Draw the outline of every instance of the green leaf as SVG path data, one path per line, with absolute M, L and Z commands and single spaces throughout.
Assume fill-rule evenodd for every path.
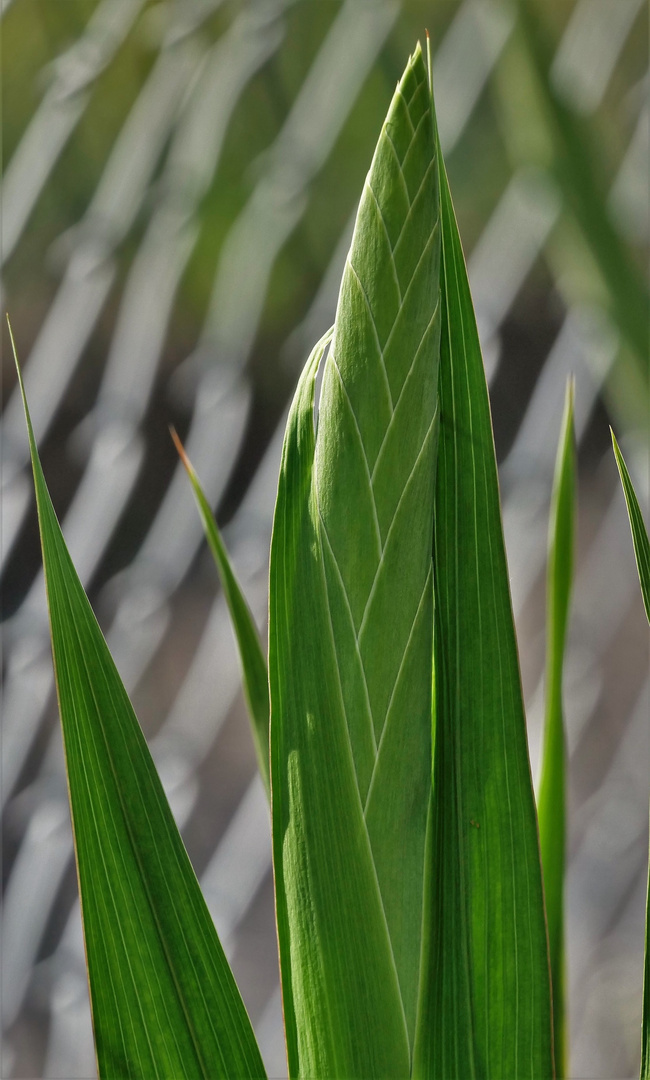
M 101 1080 L 132 1078 L 260 1078 L 265 1074 L 252 1029 L 137 720 L 68 553 L 43 477 L 19 370 L 33 466 L 51 630 L 55 674 L 63 732 L 98 1067 Z
M 275 872 L 284 1005 L 291 1076 L 408 1077 L 417 1003 L 426 821 L 431 788 L 432 534 L 439 324 L 439 231 L 435 144 L 426 69 L 418 46 L 394 95 L 363 193 L 341 288 L 333 338 L 325 365 L 316 440 L 312 412 L 313 382 L 323 344 L 312 356 L 297 392 L 286 435 L 272 543 L 270 613 L 271 762 Z
M 565 407 L 556 463 L 550 522 L 547 592 L 546 716 L 542 768 L 538 804 L 539 827 L 549 940 L 553 1002 L 555 1074 L 559 1080 L 567 1075 L 566 1042 L 564 920 L 563 903 L 566 837 L 565 737 L 562 701 L 562 677 L 572 580 L 576 474 L 573 416 L 574 387 L 572 379 L 567 386 Z
M 650 542 L 638 500 L 625 462 L 613 432 L 611 432 L 614 452 L 626 500 L 642 594 L 647 617 L 650 624 Z M 641 1080 L 650 1080 L 650 875 L 649 875 L 646 922 L 642 1032 Z
M 464 259 L 444 166 L 440 158 L 440 189 L 442 228 L 440 395 L 440 435 L 436 479 L 434 528 L 435 660 L 435 738 L 433 802 L 429 831 L 421 992 L 413 1076 L 465 1080 L 474 1077 L 550 1078 L 553 1074 L 551 1002 L 541 868 L 522 694 L 499 501 L 499 490 L 486 382 Z
M 627 467 L 613 432 L 611 432 L 614 452 L 623 488 L 628 511 L 638 572 L 646 614 L 650 624 L 650 543 L 640 507 Z
M 580 226 L 611 297 L 614 316 L 618 326 L 634 351 L 637 372 L 648 392 L 647 346 L 648 342 L 648 291 L 642 271 L 635 263 L 614 225 L 608 208 L 604 179 L 596 151 L 598 135 L 590 133 L 583 118 L 578 119 L 573 111 L 551 87 L 550 74 L 553 58 L 551 42 L 539 11 L 544 5 L 536 1 L 518 5 L 517 9 L 527 48 L 528 54 L 537 78 L 544 106 L 545 117 L 554 146 L 553 167 L 571 210 Z
M 238 645 L 243 675 L 243 687 L 252 723 L 252 730 L 260 771 L 266 790 L 269 795 L 269 699 L 267 667 L 254 618 L 233 570 L 224 544 L 210 506 L 205 496 L 199 480 L 173 427 L 171 434 L 192 486 L 208 542 L 216 564 L 229 610 Z

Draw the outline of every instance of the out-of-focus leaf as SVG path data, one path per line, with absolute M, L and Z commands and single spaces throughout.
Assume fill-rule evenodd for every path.
M 632 534 L 635 554 L 646 615 L 650 624 L 650 542 L 638 500 L 625 461 L 612 430 L 613 447 L 626 501 Z M 650 1080 L 650 874 L 646 911 L 646 924 L 642 1034 L 641 1080 Z
M 610 294 L 615 318 L 618 326 L 634 351 L 639 373 L 648 389 L 648 369 L 647 360 L 649 299 L 647 286 L 641 272 L 632 259 L 610 217 L 599 162 L 584 122 L 579 120 L 557 92 L 552 91 L 549 77 L 553 56 L 553 50 L 535 1 L 518 5 L 518 12 L 529 55 L 536 74 L 544 105 L 545 115 L 554 146 L 553 167 L 568 203 L 580 226 Z
M 611 431 L 614 452 L 623 488 L 628 511 L 638 572 L 647 619 L 650 623 L 650 543 L 640 507 L 626 464 L 615 437 L 613 431 Z
M 309 363 L 296 396 L 286 436 L 272 541 L 270 615 L 271 762 L 275 870 L 284 1006 L 291 1076 L 408 1077 L 416 1015 L 426 822 L 431 789 L 432 533 L 439 325 L 439 229 L 435 142 L 426 69 L 418 46 L 394 95 L 363 193 L 341 289 L 332 344 L 325 365 L 316 440 L 313 429 L 312 400 L 318 350 Z
M 440 158 L 440 191 L 442 228 L 440 393 L 440 426 L 434 515 L 435 675 L 435 743 L 432 815 L 429 829 L 422 972 L 414 1076 L 463 1080 L 476 1077 L 550 1078 L 553 1074 L 551 1000 L 541 867 L 520 676 L 500 511 L 498 481 L 486 382 L 464 259 L 444 166 Z
M 566 1046 L 564 921 L 563 906 L 566 837 L 565 740 L 562 700 L 562 676 L 569 611 L 573 564 L 575 488 L 575 451 L 573 427 L 573 381 L 567 387 L 565 407 L 556 463 L 550 522 L 547 592 L 546 714 L 542 769 L 538 803 L 540 838 L 549 940 L 553 1002 L 555 1071 L 557 1080 L 566 1076 Z
M 269 791 L 269 701 L 267 665 L 261 646 L 256 624 L 245 597 L 232 568 L 227 552 L 210 506 L 205 496 L 199 480 L 176 432 L 172 429 L 171 434 L 192 486 L 208 542 L 216 564 L 230 613 L 238 645 L 243 675 L 243 685 L 252 723 L 252 730 L 260 770 L 268 795 Z
M 143 735 L 69 555 L 45 484 L 23 391 L 37 499 L 56 680 L 64 742 L 99 1076 L 111 1080 L 126 1077 L 202 1078 L 263 1077 L 265 1073 L 252 1029 L 161 785 Z

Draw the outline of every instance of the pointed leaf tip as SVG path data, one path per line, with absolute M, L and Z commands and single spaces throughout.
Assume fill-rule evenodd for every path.
M 635 555 L 642 594 L 647 617 L 650 623 L 650 543 L 647 530 L 637 495 L 624 458 L 614 433 L 610 426 L 614 453 L 625 497 L 632 535 Z
M 172 440 L 183 465 L 190 476 L 195 475 L 193 468 L 178 434 L 174 426 L 170 424 L 169 429 Z
M 30 441 L 52 642 L 52 647 L 68 780 L 99 1076 L 104 1080 L 117 1076 L 171 1076 L 193 1080 L 240 1076 L 255 1080 L 265 1073 L 252 1028 L 176 825 L 142 732 L 68 552 L 41 469 L 20 372 L 18 368 Z
M 233 568 L 211 508 L 192 464 L 174 427 L 170 425 L 170 434 L 190 481 L 209 546 L 213 555 L 229 610 L 238 647 L 243 676 L 243 686 L 252 725 L 252 733 L 260 771 L 267 793 L 270 794 L 268 739 L 269 711 L 268 672 L 255 621 Z

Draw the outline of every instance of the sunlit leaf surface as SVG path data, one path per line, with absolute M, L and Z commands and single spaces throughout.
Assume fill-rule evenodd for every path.
M 45 483 L 25 402 L 40 524 L 54 662 L 66 758 L 98 1068 L 102 1080 L 153 1077 L 170 1079 L 261 1078 L 265 1073 L 252 1029 L 181 839 L 139 725 L 70 558 Z
M 418 47 L 393 98 L 361 200 L 354 237 L 344 273 L 332 342 L 325 365 L 316 440 L 312 412 L 313 383 L 320 350 L 313 355 L 298 390 L 286 435 L 272 545 L 270 615 L 271 761 L 275 869 L 285 1018 L 292 1076 L 408 1077 L 417 1006 L 425 834 L 431 780 L 432 524 L 437 408 L 439 221 L 434 133 L 426 69 Z

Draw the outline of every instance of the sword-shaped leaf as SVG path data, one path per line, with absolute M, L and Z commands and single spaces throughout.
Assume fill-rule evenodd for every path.
M 67 550 L 44 480 L 23 390 L 38 509 L 56 681 L 63 732 L 98 1067 L 101 1080 L 158 1077 L 168 1080 L 205 1080 L 264 1077 L 265 1072 L 249 1020 L 215 930 L 141 730 Z
M 573 381 L 567 387 L 565 407 L 556 463 L 550 521 L 547 590 L 546 710 L 543 758 L 538 804 L 540 839 L 549 941 L 553 1006 L 555 1072 L 556 1080 L 566 1077 L 566 1047 L 564 917 L 563 904 L 566 838 L 565 737 L 562 700 L 562 677 L 572 580 L 575 500 L 575 445 L 573 427 Z
M 632 534 L 635 554 L 646 615 L 650 624 L 650 542 L 638 500 L 625 462 L 613 432 L 612 434 L 613 447 L 626 501 Z M 650 1080 L 650 875 L 646 911 L 646 925 L 642 1027 L 642 1039 L 641 1080 Z
M 426 821 L 431 788 L 432 534 L 439 325 L 439 222 L 435 137 L 426 69 L 418 46 L 394 95 L 366 183 L 342 283 L 333 337 L 325 365 L 316 439 L 313 428 L 313 382 L 322 346 L 310 359 L 295 399 L 285 441 L 272 543 L 270 614 L 271 760 L 275 875 L 285 1018 L 291 1076 L 408 1077 L 417 1003 Z
M 626 464 L 613 432 L 611 432 L 614 452 L 622 484 L 629 517 L 638 572 L 646 615 L 650 624 L 650 543 L 640 507 Z
M 435 665 L 435 739 L 433 805 L 428 842 L 429 858 L 423 945 L 424 958 L 413 1076 L 457 1080 L 479 1077 L 547 1078 L 553 1075 L 551 1006 L 549 967 L 537 825 L 528 754 L 524 710 L 499 501 L 499 490 L 487 389 L 467 274 L 444 166 L 440 158 L 440 192 L 442 227 L 440 393 L 440 438 L 437 464 L 434 523 Z
M 230 562 L 229 556 L 209 504 L 196 473 L 175 430 L 171 428 L 171 432 L 174 443 L 190 480 L 209 545 L 215 561 L 230 614 L 238 646 L 242 670 L 244 691 L 249 710 L 252 730 L 260 771 L 266 790 L 269 795 L 269 700 L 267 667 L 254 618 Z

